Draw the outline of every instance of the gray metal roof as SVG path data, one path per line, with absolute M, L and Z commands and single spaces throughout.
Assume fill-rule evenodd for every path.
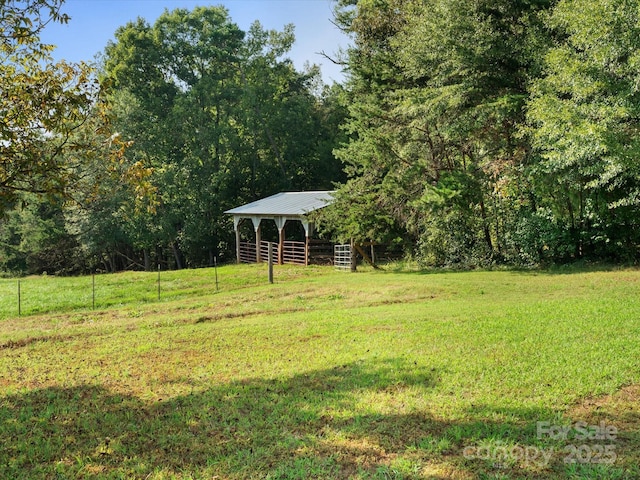
M 301 216 L 329 205 L 333 200 L 333 191 L 316 191 L 312 192 L 282 192 L 224 212 L 224 213 L 239 216 L 250 216 L 254 215 L 258 216 L 262 215 L 267 216 Z

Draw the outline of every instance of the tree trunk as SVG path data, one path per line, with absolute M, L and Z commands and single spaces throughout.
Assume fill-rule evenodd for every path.
M 480 200 L 480 207 L 481 215 L 483 222 L 483 229 L 485 240 L 490 252 L 493 252 L 493 246 L 489 226 L 487 223 L 487 218 L 485 206 L 483 200 Z
M 176 264 L 176 268 L 179 270 L 183 268 L 183 266 L 179 249 L 176 242 L 172 242 L 171 245 L 175 260 Z
M 144 263 L 144 267 L 145 271 L 150 271 L 151 269 L 151 261 L 149 249 L 145 248 L 143 251 Z

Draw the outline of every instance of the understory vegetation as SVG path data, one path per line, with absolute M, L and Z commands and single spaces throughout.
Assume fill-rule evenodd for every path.
M 384 271 L 364 270 L 352 275 L 324 267 L 276 267 L 276 284 L 268 285 L 265 265 L 220 267 L 218 292 L 212 268 L 165 273 L 166 297 L 154 301 L 152 274 L 124 273 L 101 277 L 101 294 L 109 308 L 60 303 L 51 313 L 18 316 L 4 311 L 0 329 L 0 473 L 3 478 L 215 478 L 504 479 L 509 478 L 638 479 L 640 459 L 639 388 L 640 328 L 639 271 L 624 269 L 439 273 L 389 266 Z M 90 277 L 70 279 L 27 278 L 54 299 L 73 285 L 90 285 Z M 580 422 L 616 428 L 616 435 L 601 440 L 580 438 Z M 538 423 L 547 427 L 572 426 L 568 439 L 551 437 Z M 2 279 L 3 297 L 16 283 Z M 150 291 L 146 300 L 135 291 Z

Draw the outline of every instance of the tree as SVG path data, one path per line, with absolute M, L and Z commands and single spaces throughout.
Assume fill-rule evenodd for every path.
M 420 256 L 432 263 L 443 264 L 492 262 L 505 260 L 510 207 L 528 203 L 518 172 L 529 159 L 528 144 L 519 136 L 530 77 L 535 74 L 545 36 L 536 34 L 541 28 L 539 13 L 549 7 L 550 2 L 508 1 L 454 1 L 346 0 L 340 3 L 337 19 L 354 38 L 354 47 L 348 52 L 349 98 L 350 117 L 346 126 L 352 139 L 336 153 L 348 165 L 352 178 L 343 189 L 344 194 L 358 204 L 368 197 L 372 202 L 368 208 L 360 204 L 358 210 L 392 220 L 380 222 L 380 231 L 367 233 L 382 238 L 400 234 L 419 247 Z
M 23 194 L 19 207 L 7 211 L 3 220 L 0 224 L 0 270 L 22 274 L 30 274 L 46 272 L 50 274 L 67 274 L 85 271 L 85 257 L 77 238 L 68 230 L 63 205 L 64 199 L 43 199 L 33 194 Z
M 2 0 L 0 6 L 0 215 L 13 205 L 23 192 L 27 192 L 50 196 L 68 195 L 76 184 L 78 169 L 74 161 L 90 155 L 116 155 L 120 150 L 117 139 L 111 137 L 108 121 L 101 103 L 101 89 L 87 64 L 52 63 L 50 53 L 54 46 L 40 44 L 39 33 L 49 22 L 66 22 L 70 19 L 60 11 L 62 0 L 32 0 L 25 2 Z M 89 119 L 93 117 L 96 134 L 81 141 L 75 134 Z
M 339 162 L 331 155 L 332 140 L 337 134 L 341 109 L 332 104 L 332 95 L 316 96 L 312 90 L 319 74 L 316 68 L 299 74 L 285 56 L 294 41 L 292 26 L 286 27 L 282 32 L 265 30 L 257 21 L 245 34 L 231 20 L 223 7 L 168 10 L 152 25 L 141 19 L 121 27 L 116 33 L 116 41 L 107 46 L 103 78 L 113 86 L 111 96 L 118 129 L 126 139 L 134 142 L 126 156 L 141 161 L 152 169 L 151 179 L 158 192 L 156 210 L 133 215 L 124 228 L 136 250 L 148 251 L 170 249 L 176 266 L 212 264 L 214 256 L 232 251 L 233 228 L 224 211 L 240 204 L 287 189 L 328 188 L 340 175 Z M 128 206 L 113 204 L 114 211 L 132 211 Z
M 558 40 L 545 56 L 544 75 L 535 80 L 528 108 L 528 116 L 534 146 L 542 156 L 535 172 L 537 189 L 544 195 L 543 206 L 549 209 L 561 225 L 570 232 L 569 242 L 574 256 L 605 256 L 618 259 L 631 255 L 640 238 L 637 232 L 637 217 L 640 204 L 640 93 L 638 82 L 640 71 L 640 20 L 637 1 L 623 0 L 562 0 L 555 6 L 548 25 Z

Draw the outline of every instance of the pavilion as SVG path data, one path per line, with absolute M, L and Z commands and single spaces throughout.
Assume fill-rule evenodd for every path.
M 315 191 L 311 192 L 282 192 L 238 207 L 224 212 L 233 216 L 236 239 L 236 250 L 237 262 L 251 263 L 266 260 L 269 253 L 269 243 L 261 240 L 261 225 L 264 220 L 272 220 L 277 228 L 279 238 L 277 244 L 273 244 L 274 261 L 280 264 L 291 263 L 308 265 L 309 261 L 310 241 L 314 232 L 314 225 L 307 215 L 326 206 L 333 202 L 333 191 Z M 289 222 L 300 222 L 304 229 L 305 242 L 287 241 L 285 237 L 285 226 Z M 255 234 L 255 242 L 242 242 L 239 228 L 241 221 L 247 219 L 251 220 Z

